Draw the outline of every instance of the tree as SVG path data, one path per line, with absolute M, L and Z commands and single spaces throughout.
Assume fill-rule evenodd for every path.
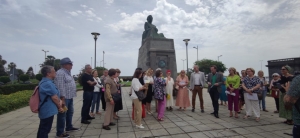
M 199 61 L 194 62 L 196 63 L 194 64 L 199 66 L 199 70 L 205 73 L 206 74 L 210 73 L 210 67 L 213 65 L 217 66 L 217 71 L 219 72 L 223 72 L 227 70 L 226 66 L 221 62 L 220 61 L 216 61 L 209 59 L 203 59 Z
M 61 68 L 60 65 L 60 59 L 56 59 L 54 56 L 48 55 L 47 58 L 46 58 L 44 63 L 40 64 L 41 68 L 42 67 L 46 65 L 49 65 L 54 67 L 55 71 L 59 70 Z
M 95 70 L 97 70 L 98 75 L 100 78 L 103 74 L 103 71 L 108 69 L 104 68 L 105 67 L 96 67 Z
M 6 60 L 2 59 L 2 57 L 0 54 L 0 76 L 8 76 L 8 75 L 5 69 L 5 66 L 4 65 L 8 62 Z
M 30 66 L 27 71 L 26 74 L 32 79 L 34 79 L 34 75 L 33 68 Z
M 3 82 L 5 84 L 9 82 L 10 82 L 10 78 L 7 76 L 1 76 L 0 78 L 0 82 Z
M 8 67 L 9 69 L 16 68 L 16 64 L 14 62 L 10 62 L 8 65 Z
M 37 80 L 41 81 L 43 77 L 43 75 L 41 74 L 36 74 L 36 76 L 35 76 Z
M 16 69 L 18 73 L 17 75 L 16 75 L 18 79 L 18 83 L 20 80 L 20 76 L 23 75 L 24 75 L 24 71 L 21 69 Z
M 29 75 L 25 74 L 21 75 L 19 76 L 21 77 L 17 77 L 21 80 L 24 84 L 24 82 L 29 80 Z

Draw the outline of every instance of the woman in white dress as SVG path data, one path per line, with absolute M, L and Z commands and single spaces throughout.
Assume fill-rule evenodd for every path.
M 171 76 L 171 71 L 169 70 L 168 69 L 166 74 L 167 76 L 165 79 L 166 85 L 165 89 L 166 87 L 167 98 L 166 109 L 171 111 L 173 110 L 172 106 L 174 106 L 173 93 L 174 80 L 173 79 Z

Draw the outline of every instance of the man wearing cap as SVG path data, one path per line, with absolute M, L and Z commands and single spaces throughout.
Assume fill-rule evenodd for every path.
M 203 72 L 199 71 L 199 69 L 198 65 L 194 65 L 194 71 L 191 75 L 190 80 L 190 89 L 192 92 L 192 112 L 196 111 L 195 110 L 195 105 L 196 95 L 198 94 L 200 100 L 200 104 L 201 112 L 204 113 L 203 99 L 203 95 L 202 91 L 206 81 L 205 78 L 205 76 Z
M 58 113 L 57 118 L 57 131 L 56 136 L 60 138 L 66 138 L 70 136 L 64 132 L 64 128 L 66 132 L 74 131 L 78 131 L 81 129 L 73 127 L 72 122 L 73 112 L 74 114 L 73 98 L 76 97 L 76 85 L 74 79 L 71 74 L 71 70 L 73 65 L 72 61 L 67 57 L 62 59 L 61 59 L 60 63 L 61 67 L 56 73 L 56 78 L 55 76 L 54 82 L 60 92 L 60 98 L 62 101 L 62 107 L 66 107 L 67 111 L 63 113 Z

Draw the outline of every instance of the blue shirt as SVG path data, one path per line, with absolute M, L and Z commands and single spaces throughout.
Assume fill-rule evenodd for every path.
M 44 119 L 52 116 L 58 114 L 58 110 L 57 107 L 53 101 L 52 102 L 51 96 L 58 95 L 56 96 L 60 97 L 60 94 L 58 90 L 53 81 L 54 80 L 48 79 L 50 78 L 43 77 L 39 84 L 39 88 L 40 104 L 41 105 L 44 100 L 45 100 L 44 104 L 39 108 L 39 117 L 40 119 Z
M 300 108 L 300 75 L 297 76 L 293 79 L 291 83 L 288 91 L 287 94 L 288 95 L 295 98 L 298 98 L 298 100 L 293 107 L 293 120 L 295 125 L 300 125 L 300 112 L 296 109 L 295 105 L 299 106 L 297 107 Z

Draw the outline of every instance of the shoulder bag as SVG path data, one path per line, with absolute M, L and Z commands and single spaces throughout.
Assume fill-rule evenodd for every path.
M 146 98 L 146 93 L 145 95 L 144 91 L 134 91 L 136 94 L 139 100 L 141 101 Z

